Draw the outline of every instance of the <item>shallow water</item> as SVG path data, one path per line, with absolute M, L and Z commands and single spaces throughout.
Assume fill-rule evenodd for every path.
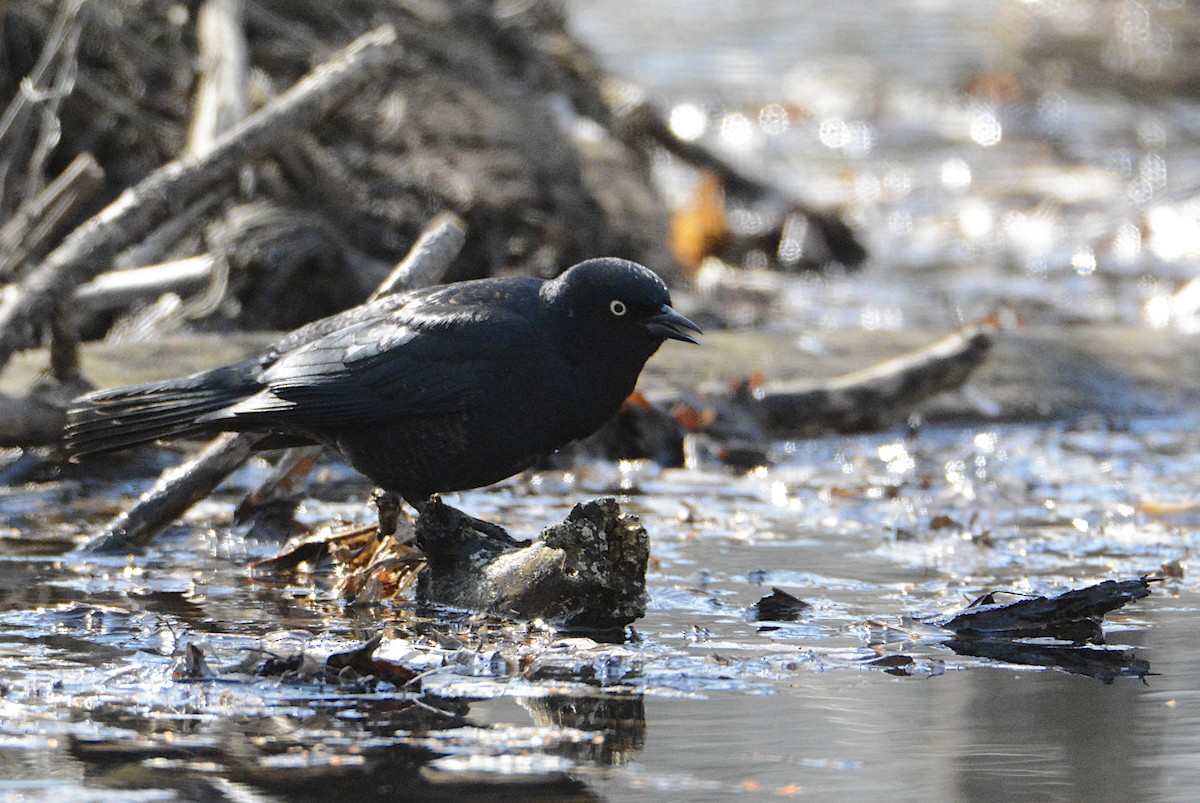
M 283 587 L 250 579 L 246 564 L 275 550 L 229 526 L 231 506 L 266 470 L 255 462 L 140 558 L 75 558 L 68 551 L 137 489 L 66 476 L 59 483 L 0 491 L 0 797 L 92 800 L 412 798 L 692 799 L 853 796 L 858 799 L 1191 799 L 1200 774 L 1200 688 L 1195 620 L 1200 600 L 1193 559 L 1200 544 L 1200 510 L 1191 508 L 1200 461 L 1200 417 L 907 430 L 776 444 L 779 464 L 743 476 L 717 466 L 591 465 L 523 478 L 447 500 L 526 536 L 561 516 L 574 501 L 615 492 L 652 533 L 651 608 L 622 644 L 610 644 L 391 609 L 348 609 L 307 581 Z M 790 280 L 773 325 L 818 339 L 823 328 L 949 327 L 1006 303 L 1037 324 L 1109 323 L 1190 328 L 1196 310 L 1170 294 L 1196 269 L 1196 102 L 1173 83 L 1186 75 L 1193 10 L 1185 4 L 947 3 L 800 4 L 790 1 L 572 3 L 575 24 L 612 70 L 644 86 L 676 120 L 728 155 L 819 202 L 841 204 L 873 250 L 864 274 Z M 988 590 L 1047 593 L 1151 573 L 1178 559 L 1184 574 L 1155 585 L 1153 595 L 1108 617 L 1109 682 L 1052 667 L 960 654 L 915 618 L 950 613 Z M 234 671 L 247 656 L 329 653 L 382 631 L 385 654 L 425 662 L 420 696 L 383 684 L 339 684 Z M 300 516 L 305 523 L 367 519 L 366 487 L 331 465 Z M 812 604 L 794 623 L 757 623 L 746 611 L 775 585 Z M 190 644 L 221 674 L 197 683 L 172 676 Z M 1088 71 L 1072 44 L 1092 32 L 1110 73 Z M 664 161 L 663 181 L 684 192 L 690 177 Z
M 1148 663 L 1151 676 L 1091 677 L 954 653 L 937 634 L 909 620 L 957 610 L 987 589 L 1042 593 L 1156 571 L 1165 560 L 1189 560 L 1200 542 L 1200 511 L 1177 510 L 1157 519 L 1141 509 L 1189 500 L 1198 422 L 1171 419 L 1114 431 L 1106 427 L 1028 426 L 890 433 L 798 443 L 785 462 L 741 478 L 715 469 L 664 470 L 645 464 L 587 466 L 572 474 L 548 473 L 450 499 L 475 514 L 530 530 L 563 514 L 568 500 L 628 489 L 622 503 L 642 516 L 654 539 L 650 611 L 622 645 L 493 627 L 476 633 L 399 609 L 347 609 L 303 581 L 285 589 L 253 581 L 243 566 L 275 547 L 229 533 L 229 506 L 211 502 L 143 558 L 72 561 L 9 541 L 3 561 L 0 751 L 5 792 L 174 795 L 217 799 L 242 787 L 301 799 L 415 788 L 424 796 L 490 797 L 507 788 L 515 795 L 724 799 L 731 795 L 898 795 L 903 798 L 1183 798 L 1194 780 L 1200 698 L 1195 680 L 1197 581 L 1190 575 L 1156 584 L 1152 596 L 1108 617 L 1108 648 Z M 324 654 L 383 630 L 385 655 L 408 655 L 414 630 L 463 638 L 465 648 L 425 646 L 423 695 L 407 694 L 387 684 L 343 685 L 232 673 L 198 683 L 171 679 L 186 644 L 201 646 L 213 668 L 227 670 L 256 649 L 285 654 L 291 645 Z M 776 585 L 812 604 L 794 623 L 753 622 L 747 610 Z M 57 508 L 21 523 L 55 544 L 81 496 L 66 484 Z M 345 502 L 343 481 L 335 502 L 310 501 L 306 518 L 366 517 L 365 505 Z M 28 517 L 31 501 L 15 493 L 3 502 L 5 517 Z M 248 485 L 260 467 L 238 475 Z

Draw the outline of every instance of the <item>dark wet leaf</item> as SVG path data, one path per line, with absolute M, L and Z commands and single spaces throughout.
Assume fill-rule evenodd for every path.
M 288 677 L 309 680 L 316 676 L 319 662 L 301 649 L 285 653 L 278 653 L 263 651 L 255 652 L 249 659 L 249 672 L 262 677 Z
M 865 662 L 866 665 L 880 668 L 888 674 L 903 677 L 911 676 L 911 670 L 915 664 L 915 660 L 909 656 L 897 654 L 893 655 L 884 656 L 871 660 Z
M 331 681 L 351 680 L 360 677 L 374 677 L 401 687 L 416 678 L 418 673 L 397 663 L 376 658 L 375 654 L 382 641 L 382 634 L 377 634 L 373 638 L 350 650 L 331 654 L 327 659 L 325 665 L 325 677 Z
M 278 555 L 251 563 L 251 573 L 258 575 L 296 571 L 306 567 L 311 568 L 316 567 L 329 557 L 335 549 L 340 549 L 343 556 L 347 551 L 358 553 L 374 544 L 377 528 L 372 525 L 342 529 L 326 528 L 316 533 L 289 541 Z
M 171 679 L 178 681 L 197 681 L 214 679 L 218 675 L 208 665 L 202 649 L 194 644 L 189 643 L 185 648 L 184 654 L 176 663 L 172 670 Z
M 716 455 L 722 463 L 735 469 L 748 470 L 768 465 L 772 462 L 769 449 L 765 446 L 757 444 L 731 444 L 720 449 Z
M 810 604 L 781 589 L 773 587 L 771 594 L 760 599 L 751 609 L 752 618 L 761 621 L 795 621 Z

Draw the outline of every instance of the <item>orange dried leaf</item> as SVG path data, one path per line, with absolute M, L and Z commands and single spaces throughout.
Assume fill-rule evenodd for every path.
M 1179 558 L 1163 563 L 1160 568 L 1160 572 L 1163 577 L 1178 579 L 1184 577 L 1184 568 Z
M 629 410 L 640 410 L 644 411 L 652 409 L 652 405 L 641 391 L 636 389 L 624 400 L 622 412 Z
M 730 229 L 724 205 L 723 190 L 720 180 L 714 174 L 706 173 L 700 179 L 688 204 L 677 212 L 671 220 L 669 235 L 671 248 L 676 257 L 685 268 L 694 270 L 708 257 L 717 252 L 729 237 Z

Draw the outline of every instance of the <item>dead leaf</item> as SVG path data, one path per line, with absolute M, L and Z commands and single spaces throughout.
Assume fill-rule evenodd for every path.
M 751 611 L 754 619 L 761 621 L 785 622 L 797 620 L 803 611 L 812 606 L 791 594 L 773 586 L 771 594 L 761 599 L 752 607 Z

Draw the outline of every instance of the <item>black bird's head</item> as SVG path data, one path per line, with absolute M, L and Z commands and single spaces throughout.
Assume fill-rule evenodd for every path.
M 637 355 L 644 362 L 667 338 L 697 344 L 695 334 L 701 333 L 700 328 L 672 308 L 668 287 L 655 273 L 635 262 L 616 258 L 598 258 L 577 264 L 544 286 L 543 292 L 552 306 L 567 316 L 567 327 L 579 343 L 591 349 L 613 348 Z

